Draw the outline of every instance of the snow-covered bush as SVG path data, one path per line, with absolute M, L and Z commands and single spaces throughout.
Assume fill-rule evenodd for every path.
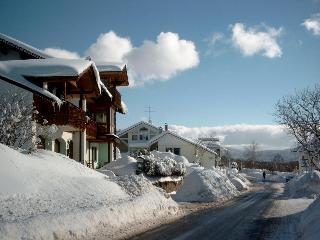
M 145 173 L 146 175 L 151 176 L 184 176 L 186 173 L 186 166 L 184 162 L 182 161 L 176 161 L 175 159 L 175 155 L 171 153 L 151 152 L 145 152 L 145 155 L 141 154 L 138 158 L 138 162 L 142 163 L 141 165 L 141 169 L 137 169 Z
M 236 168 L 234 169 L 238 168 L 238 166 L 237 162 L 232 162 L 231 164 L 231 168 Z
M 1 101 L 0 102 L 0 143 L 13 147 L 18 148 L 22 148 L 27 150 L 31 150 L 35 149 L 36 145 L 36 125 L 33 119 L 33 114 L 37 114 L 33 107 L 32 98 L 30 100 L 30 95 L 26 92 L 21 90 L 19 91 L 11 91 L 7 90 L 5 91 L 1 91 L 0 96 Z

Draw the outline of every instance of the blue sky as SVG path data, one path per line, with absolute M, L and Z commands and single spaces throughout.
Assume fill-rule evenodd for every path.
M 240 124 L 255 125 L 266 125 L 275 124 L 272 114 L 276 102 L 281 96 L 293 93 L 295 89 L 311 86 L 320 81 L 320 37 L 314 29 L 308 29 L 302 24 L 306 19 L 319 18 L 320 2 L 315 0 L 264 0 L 258 1 L 254 0 L 188 1 L 48 1 L 12 1 L 1 1 L 0 28 L 2 32 L 41 49 L 50 48 L 61 48 L 85 57 L 89 47 L 96 42 L 99 35 L 113 31 L 118 38 L 129 40 L 132 49 L 136 49 L 135 53 L 126 58 L 129 70 L 135 68 L 138 63 L 143 66 L 136 69 L 135 82 L 140 86 L 119 89 L 130 110 L 127 115 L 118 117 L 118 126 L 122 128 L 147 117 L 146 107 L 150 105 L 156 111 L 152 115 L 153 122 L 159 126 L 166 122 L 173 125 L 182 125 L 190 128 L 219 126 Z M 150 53 L 144 43 L 145 39 L 157 44 L 157 38 L 161 32 L 177 34 L 179 40 L 186 40 L 191 54 L 176 59 L 176 65 L 186 59 L 186 64 L 180 67 L 158 66 L 156 75 L 146 75 L 144 66 L 148 66 L 148 62 L 141 62 L 140 55 L 145 56 Z M 271 40 L 279 49 L 274 50 L 269 57 L 265 54 L 270 47 L 269 43 L 255 50 L 253 45 L 253 53 L 246 54 L 244 48 L 252 50 L 252 46 L 237 45 L 234 41 L 239 40 L 242 45 L 241 37 L 250 31 L 254 34 L 265 33 L 271 35 Z M 242 25 L 242 33 L 238 37 L 233 35 L 237 23 Z M 213 34 L 220 37 L 213 42 Z M 163 70 L 167 74 L 164 81 Z

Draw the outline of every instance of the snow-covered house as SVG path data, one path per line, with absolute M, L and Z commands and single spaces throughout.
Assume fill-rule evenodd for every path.
M 142 149 L 157 150 L 163 152 L 171 152 L 177 155 L 181 155 L 186 157 L 190 161 L 198 162 L 205 167 L 209 167 L 216 166 L 220 158 L 218 154 L 214 150 L 210 149 L 204 145 L 183 137 L 175 133 L 170 131 L 167 124 L 166 124 L 164 129 L 155 126 L 147 122 L 141 121 L 117 133 L 121 141 L 119 146 L 121 153 L 132 153 L 138 150 Z
M 171 131 L 167 130 L 150 140 L 149 145 L 149 150 L 157 150 L 162 152 L 166 152 L 170 151 L 177 155 L 181 155 L 186 157 L 190 161 L 197 162 L 204 167 L 208 168 L 214 166 L 216 167 L 219 160 L 219 155 L 214 151 L 210 149 L 203 145 L 181 136 Z
M 139 150 L 144 149 L 148 149 L 149 147 L 150 140 L 156 136 L 157 136 L 162 133 L 162 128 L 159 128 L 150 123 L 142 121 L 122 130 L 117 133 L 120 139 L 120 143 L 119 148 L 121 152 L 126 153 L 133 153 Z
M 125 105 L 121 100 L 121 95 L 115 87 L 122 86 L 128 86 L 128 77 L 125 65 L 102 63 L 96 64 L 92 61 L 81 59 L 60 59 L 54 58 L 31 46 L 0 33 L 0 80 L 1 86 L 23 89 L 29 94 L 38 113 L 33 116 L 39 126 L 44 129 L 39 137 L 42 142 L 37 146 L 64 154 L 91 167 L 103 165 L 114 160 L 116 153 L 116 146 L 119 142 L 116 132 L 116 112 L 125 113 Z M 46 131 L 55 125 L 55 131 Z

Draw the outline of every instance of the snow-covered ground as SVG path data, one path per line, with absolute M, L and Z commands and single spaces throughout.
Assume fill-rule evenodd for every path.
M 320 221 L 320 174 L 317 170 L 312 172 L 297 175 L 286 184 L 282 183 L 274 184 L 272 185 L 278 190 L 274 200 L 269 208 L 263 216 L 267 219 L 276 219 L 277 223 L 273 228 L 273 236 L 269 239 L 307 239 L 314 240 L 319 239 L 320 229 L 319 231 Z
M 286 177 L 290 175 L 295 175 L 294 173 L 288 172 L 281 172 L 273 171 L 275 172 L 270 172 L 266 170 L 259 169 L 255 169 L 243 168 L 241 171 L 246 178 L 253 182 L 262 182 L 263 180 L 263 174 L 264 170 L 266 172 L 266 176 L 265 181 L 270 182 L 284 182 L 286 181 Z
M 32 154 L 25 154 L 0 144 L 1 165 L 0 172 L 0 233 L 1 239 L 83 239 L 94 238 L 98 232 L 107 239 L 121 237 L 120 233 L 132 229 L 136 230 L 148 227 L 148 223 L 157 219 L 169 219 L 175 216 L 178 210 L 178 206 L 169 196 L 159 189 L 154 187 L 147 179 L 142 176 L 109 177 L 96 171 L 90 169 L 75 161 L 57 153 L 41 150 Z
M 223 170 L 219 170 L 214 168 L 210 169 L 206 169 L 196 164 L 189 163 L 189 161 L 185 157 L 176 155 L 170 152 L 166 152 L 152 151 L 148 157 L 153 159 L 158 162 L 163 162 L 160 165 L 163 172 L 172 172 L 171 162 L 174 161 L 179 164 L 183 164 L 186 168 L 186 176 L 184 177 L 182 186 L 172 195 L 173 199 L 179 202 L 214 202 L 226 200 L 238 195 L 240 192 L 248 189 L 250 184 L 248 180 L 240 174 L 235 168 L 227 171 Z M 119 176 L 128 175 L 135 175 L 137 160 L 132 157 L 124 156 L 123 157 L 105 166 L 99 170 L 100 172 L 111 171 Z M 168 181 L 172 180 L 173 181 L 178 180 L 173 176 L 170 175 L 164 178 Z

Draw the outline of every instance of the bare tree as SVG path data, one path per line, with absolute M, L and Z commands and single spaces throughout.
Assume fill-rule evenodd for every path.
M 254 168 L 254 164 L 256 160 L 257 162 L 257 157 L 258 143 L 254 141 L 252 141 L 252 143 L 247 147 L 246 148 L 244 154 L 247 159 L 247 160 L 251 162 L 252 168 Z
M 297 92 L 293 95 L 287 96 L 280 99 L 276 105 L 275 114 L 277 122 L 287 127 L 289 134 L 293 135 L 301 147 L 302 147 L 303 151 L 307 152 L 310 157 L 311 163 L 319 169 L 318 163 L 313 159 L 318 159 L 320 152 L 320 85 L 315 85 L 314 88 L 307 88 Z
M 34 149 L 36 144 L 36 128 L 35 123 L 33 120 L 33 115 L 34 113 L 32 100 L 31 100 L 26 92 L 22 91 L 15 92 L 13 93 L 9 91 L 2 91 L 0 95 L 0 136 L 0 143 L 13 147 L 18 148 L 22 148 L 28 150 Z

